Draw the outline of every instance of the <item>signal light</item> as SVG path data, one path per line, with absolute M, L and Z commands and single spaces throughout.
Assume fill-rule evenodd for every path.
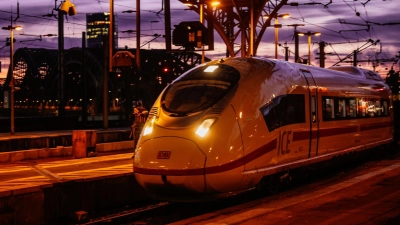
M 164 72 L 166 73 L 170 71 L 169 70 L 168 68 L 164 68 L 163 71 Z
M 11 42 L 10 43 L 11 38 L 6 38 L 6 46 L 10 46 Z M 13 43 L 17 42 L 16 41 L 15 37 L 14 39 L 13 37 Z
M 178 25 L 175 25 L 176 28 L 174 29 L 173 34 L 173 44 L 179 46 L 184 46 L 185 48 L 193 50 L 195 47 L 199 48 L 205 45 L 209 45 L 208 37 L 207 33 L 207 29 L 203 24 L 198 21 L 185 21 L 187 22 L 182 22 Z

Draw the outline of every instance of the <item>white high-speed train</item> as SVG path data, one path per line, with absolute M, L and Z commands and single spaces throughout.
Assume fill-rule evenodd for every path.
M 197 66 L 173 81 L 161 94 L 150 111 L 135 152 L 134 163 L 134 174 L 139 184 L 155 199 L 178 201 L 199 201 L 228 196 L 256 187 L 264 177 L 286 174 L 291 170 L 330 159 L 343 154 L 369 149 L 377 146 L 390 144 L 393 140 L 393 118 L 390 89 L 377 73 L 355 67 L 337 67 L 326 69 L 281 61 L 255 57 L 222 59 Z

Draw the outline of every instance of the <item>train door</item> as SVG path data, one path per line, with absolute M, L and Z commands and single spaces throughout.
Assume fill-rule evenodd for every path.
M 309 149 L 308 158 L 313 156 L 318 155 L 319 130 L 319 122 L 320 120 L 318 112 L 319 105 L 318 104 L 318 88 L 313 76 L 310 71 L 302 70 L 301 72 L 304 77 L 306 81 L 307 87 L 308 97 L 306 96 L 308 103 L 306 110 L 309 113 L 306 113 L 307 116 L 306 123 L 309 123 Z

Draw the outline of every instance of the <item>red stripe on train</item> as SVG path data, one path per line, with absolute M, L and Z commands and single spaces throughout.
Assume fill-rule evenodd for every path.
M 341 134 L 345 134 L 350 133 L 357 132 L 357 126 L 348 126 L 346 127 L 328 128 L 324 129 L 320 129 L 319 137 L 327 137 Z M 293 133 L 293 141 L 297 141 L 306 140 L 310 139 L 310 131 L 296 131 L 294 132 Z M 312 138 L 315 139 L 317 138 L 317 131 L 315 130 L 313 130 L 312 134 Z
M 204 168 L 190 169 L 167 169 L 169 170 L 163 169 L 150 169 L 146 168 L 134 167 L 134 173 L 150 175 L 163 175 L 182 176 L 186 176 L 191 175 L 189 176 L 200 175 L 204 175 Z
M 182 176 L 187 176 L 200 175 L 220 173 L 223 172 L 238 168 L 238 167 L 242 166 L 246 163 L 248 163 L 273 150 L 277 148 L 277 139 L 275 139 L 270 142 L 247 155 L 241 158 L 222 165 L 203 168 L 189 169 L 148 169 L 146 168 L 134 167 L 134 173 L 149 175 L 161 175 Z
M 390 122 L 381 122 L 383 123 L 368 124 L 364 124 L 360 126 L 360 131 L 373 130 L 373 129 L 386 128 L 392 126 L 392 123 Z
M 271 151 L 277 148 L 277 139 L 275 139 L 265 145 L 264 145 L 247 155 L 241 158 L 228 163 L 217 166 L 203 168 L 189 169 L 151 169 L 136 167 L 134 167 L 134 172 L 139 174 L 154 175 L 188 176 L 210 174 L 219 173 L 231 170 L 239 167 L 254 160 Z M 319 137 L 327 137 L 342 134 L 353 133 L 357 132 L 357 126 L 348 126 L 344 127 L 340 127 L 332 128 L 320 129 Z M 368 124 L 360 125 L 360 131 L 365 131 L 375 129 L 384 128 L 392 126 L 390 122 L 381 122 L 383 123 Z M 297 131 L 293 133 L 293 141 L 297 141 L 306 140 L 310 138 L 310 131 Z M 312 135 L 313 139 L 317 137 L 317 132 L 313 130 Z
M 347 127 L 342 127 L 330 128 L 320 129 L 319 137 L 327 137 L 342 134 L 353 133 L 357 132 L 357 126 L 345 126 Z M 382 128 L 386 128 L 391 126 L 393 125 L 389 122 L 381 122 L 383 123 L 365 124 L 360 125 L 360 131 L 364 131 Z M 308 140 L 310 137 L 310 131 L 296 131 L 294 132 L 293 133 L 293 141 L 297 141 Z M 317 132 L 315 129 L 312 133 L 312 137 L 313 139 L 317 138 Z

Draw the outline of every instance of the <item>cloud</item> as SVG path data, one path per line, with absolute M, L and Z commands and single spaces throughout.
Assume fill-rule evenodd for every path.
M 398 29 L 400 21 L 397 11 L 392 9 L 398 9 L 398 1 L 383 1 L 379 0 L 369 1 L 331 1 L 321 1 L 299 0 L 297 7 L 286 5 L 280 9 L 279 13 L 291 13 L 291 19 L 279 19 L 279 23 L 283 23 L 283 28 L 279 29 L 279 43 L 283 45 L 286 43 L 290 50 L 294 52 L 293 28 L 286 25 L 302 23 L 306 25 L 297 29 L 301 31 L 318 31 L 323 34 L 318 37 L 312 37 L 312 52 L 313 64 L 319 65 L 318 60 L 314 59 L 317 55 L 318 50 L 318 42 L 323 41 L 329 44 L 324 50 L 328 52 L 337 53 L 338 56 L 327 56 L 327 66 L 336 62 L 342 57 L 351 53 L 365 44 L 370 39 L 375 41 L 379 39 L 382 44 L 382 50 L 380 54 L 380 44 L 363 50 L 359 56 L 360 60 L 377 57 L 393 58 L 398 52 L 400 45 Z M 24 27 L 23 33 L 31 35 L 58 34 L 58 25 L 56 17 L 43 17 L 43 15 L 57 13 L 54 9 L 54 0 L 19 0 L 20 10 L 20 17 L 17 22 Z M 79 14 L 64 21 L 65 33 L 65 48 L 81 46 L 81 34 L 85 29 L 86 13 L 109 12 L 109 1 L 70 0 L 76 7 Z M 142 44 L 154 38 L 153 34 L 164 34 L 164 12 L 160 0 L 147 0 L 141 2 L 142 35 L 141 40 Z M 118 16 L 118 31 L 135 30 L 136 19 L 135 14 L 122 13 L 122 11 L 137 9 L 135 1 L 127 0 L 114 1 L 114 11 Z M 177 0 L 171 0 L 171 26 L 176 25 L 183 21 L 199 20 L 199 15 L 189 9 Z M 40 41 L 18 43 L 18 41 L 32 39 L 33 36 L 16 35 L 16 48 L 25 47 L 35 48 L 39 47 L 57 49 L 57 37 L 45 38 Z M 274 56 L 274 29 L 267 28 L 262 38 L 262 42 L 259 47 L 258 52 L 260 56 Z M 10 11 L 16 12 L 16 3 L 10 0 L 8 4 L 0 4 L 0 26 L 9 26 Z M 215 31 L 215 50 L 207 52 L 207 56 L 219 58 L 226 55 L 226 47 Z M 136 48 L 135 35 L 119 32 L 119 47 L 128 46 L 132 48 Z M 144 48 L 164 48 L 164 38 L 160 37 Z M 307 38 L 303 36 L 300 40 L 300 55 L 307 55 Z M 9 48 L 3 48 L 0 52 L 0 60 L 6 64 Z M 4 40 L 10 34 L 6 31 L 0 32 L 0 38 Z M 279 49 L 280 60 L 284 57 L 283 47 Z M 385 67 L 380 68 L 383 72 L 389 63 L 385 63 Z M 372 69 L 368 63 L 364 63 L 365 67 Z M 293 61 L 293 55 L 289 60 Z

